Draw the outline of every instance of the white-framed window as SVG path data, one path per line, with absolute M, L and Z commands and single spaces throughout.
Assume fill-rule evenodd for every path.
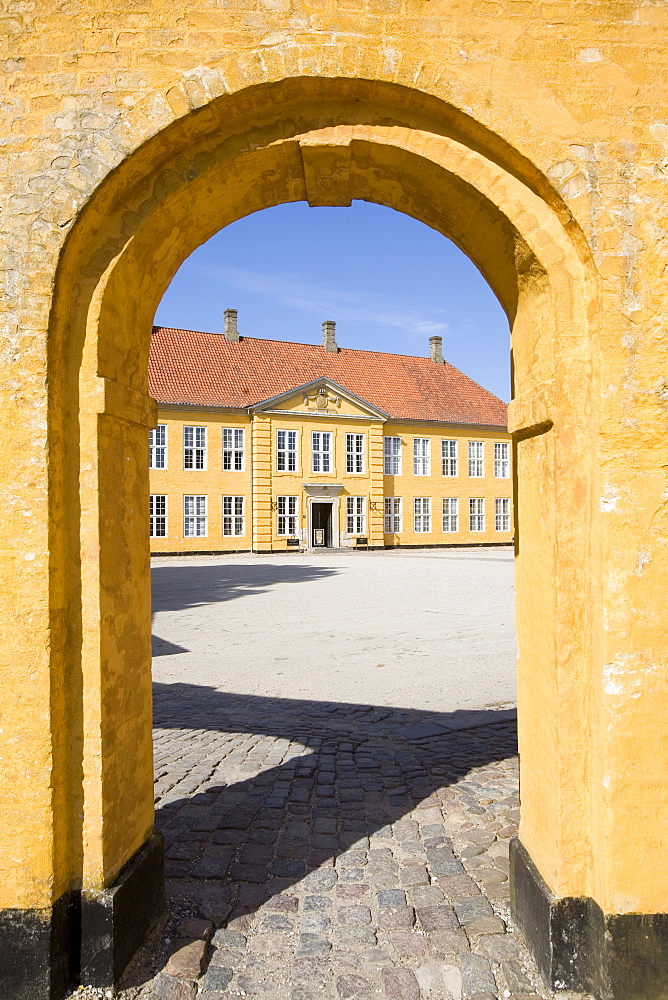
M 207 430 L 205 426 L 193 426 L 185 425 L 183 428 L 183 466 L 185 470 L 206 470 Z
M 295 472 L 297 469 L 297 430 L 277 430 L 277 471 Z
M 510 531 L 510 498 L 495 498 L 495 531 Z
M 297 535 L 298 516 L 298 496 L 277 496 L 277 534 L 280 536 L 293 536 Z
M 222 467 L 224 471 L 243 471 L 245 458 L 244 453 L 244 429 L 238 428 L 223 428 L 222 433 L 223 463 Z
M 163 424 L 158 424 L 157 427 L 149 431 L 149 469 L 163 469 L 167 468 L 167 427 Z
M 414 529 L 415 533 L 429 533 L 431 530 L 431 498 L 414 498 Z
M 332 432 L 312 432 L 312 471 L 326 473 L 332 471 L 331 451 L 332 439 Z
M 384 529 L 385 533 L 400 533 L 402 529 L 401 525 L 402 517 L 402 503 L 401 498 L 395 497 L 386 497 L 384 500 Z
M 442 475 L 448 477 L 457 477 L 458 473 L 458 455 L 457 440 L 445 439 L 441 441 L 442 461 Z
M 494 474 L 495 478 L 509 478 L 510 473 L 509 468 L 510 464 L 509 459 L 509 442 L 494 442 Z
M 184 537 L 207 537 L 207 497 L 200 495 L 184 495 Z
M 358 433 L 346 433 L 346 469 L 347 473 L 359 474 L 365 472 L 365 435 Z
M 442 529 L 444 533 L 452 533 L 459 531 L 459 513 L 458 498 L 444 498 L 442 502 Z
M 149 533 L 150 537 L 167 537 L 167 495 L 149 495 Z
M 384 475 L 401 475 L 401 439 L 398 437 L 386 436 L 384 439 Z
M 472 532 L 483 532 L 485 528 L 484 498 L 469 498 L 469 530 Z
M 413 438 L 413 455 L 414 475 L 427 476 L 430 474 L 430 438 Z
M 468 471 L 469 477 L 476 478 L 482 478 L 484 475 L 484 445 L 482 441 L 468 441 Z
M 243 536 L 245 533 L 245 498 L 242 496 L 233 496 L 223 495 L 222 500 L 222 532 L 223 536 Z
M 347 510 L 347 533 L 350 535 L 364 535 L 366 531 L 366 497 L 347 496 L 346 500 Z

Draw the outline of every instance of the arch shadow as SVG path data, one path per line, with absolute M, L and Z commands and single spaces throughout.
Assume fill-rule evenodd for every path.
M 406 841 L 418 839 L 418 822 L 413 820 L 396 827 L 414 810 L 425 809 L 419 830 L 429 868 L 455 896 L 467 894 L 460 882 L 466 871 L 453 852 L 452 843 L 432 807 L 440 809 L 448 787 L 476 768 L 514 756 L 517 750 L 515 712 L 494 710 L 441 713 L 335 702 L 234 695 L 204 685 L 154 684 L 154 717 L 158 755 L 156 825 L 165 838 L 167 887 L 174 911 L 181 914 L 184 905 L 220 926 L 234 919 L 236 928 L 264 905 L 289 914 L 297 904 L 289 891 L 298 885 L 313 895 L 332 888 L 336 881 L 342 905 L 361 889 L 392 893 L 400 883 L 382 840 L 400 832 Z M 263 743 L 239 744 L 242 735 L 268 737 Z M 225 782 L 240 766 L 251 772 L 246 778 Z M 286 758 L 280 764 L 271 764 L 277 745 Z M 132 984 L 141 982 L 141 967 L 131 969 Z M 343 859 L 349 867 L 335 875 L 334 863 Z M 482 810 L 471 799 L 472 819 Z

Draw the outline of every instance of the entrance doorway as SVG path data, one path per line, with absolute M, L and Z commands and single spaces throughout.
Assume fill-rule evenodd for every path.
M 314 547 L 332 547 L 332 502 L 315 502 L 311 504 L 311 515 L 310 544 Z

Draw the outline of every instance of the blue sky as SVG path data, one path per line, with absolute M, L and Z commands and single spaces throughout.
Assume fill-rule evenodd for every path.
M 336 319 L 338 346 L 425 356 L 429 350 L 429 335 L 441 334 L 445 358 L 505 401 L 509 399 L 509 334 L 507 320 L 495 296 L 474 265 L 452 242 L 410 217 L 375 204 L 356 202 L 349 208 L 310 208 L 304 203 L 286 204 L 254 214 L 225 228 L 200 247 L 181 265 L 156 312 L 156 324 L 209 331 L 222 331 L 224 308 L 238 308 L 241 335 L 319 344 L 323 319 Z

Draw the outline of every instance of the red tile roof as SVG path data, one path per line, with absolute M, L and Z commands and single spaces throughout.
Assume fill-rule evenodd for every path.
M 154 327 L 148 368 L 150 393 L 161 404 L 245 408 L 324 376 L 397 419 L 420 420 L 505 427 L 507 423 L 506 404 L 448 363 L 438 364 L 426 358 L 342 348 L 338 353 L 328 353 L 320 346 L 248 337 L 230 343 L 220 334 L 161 327 Z

